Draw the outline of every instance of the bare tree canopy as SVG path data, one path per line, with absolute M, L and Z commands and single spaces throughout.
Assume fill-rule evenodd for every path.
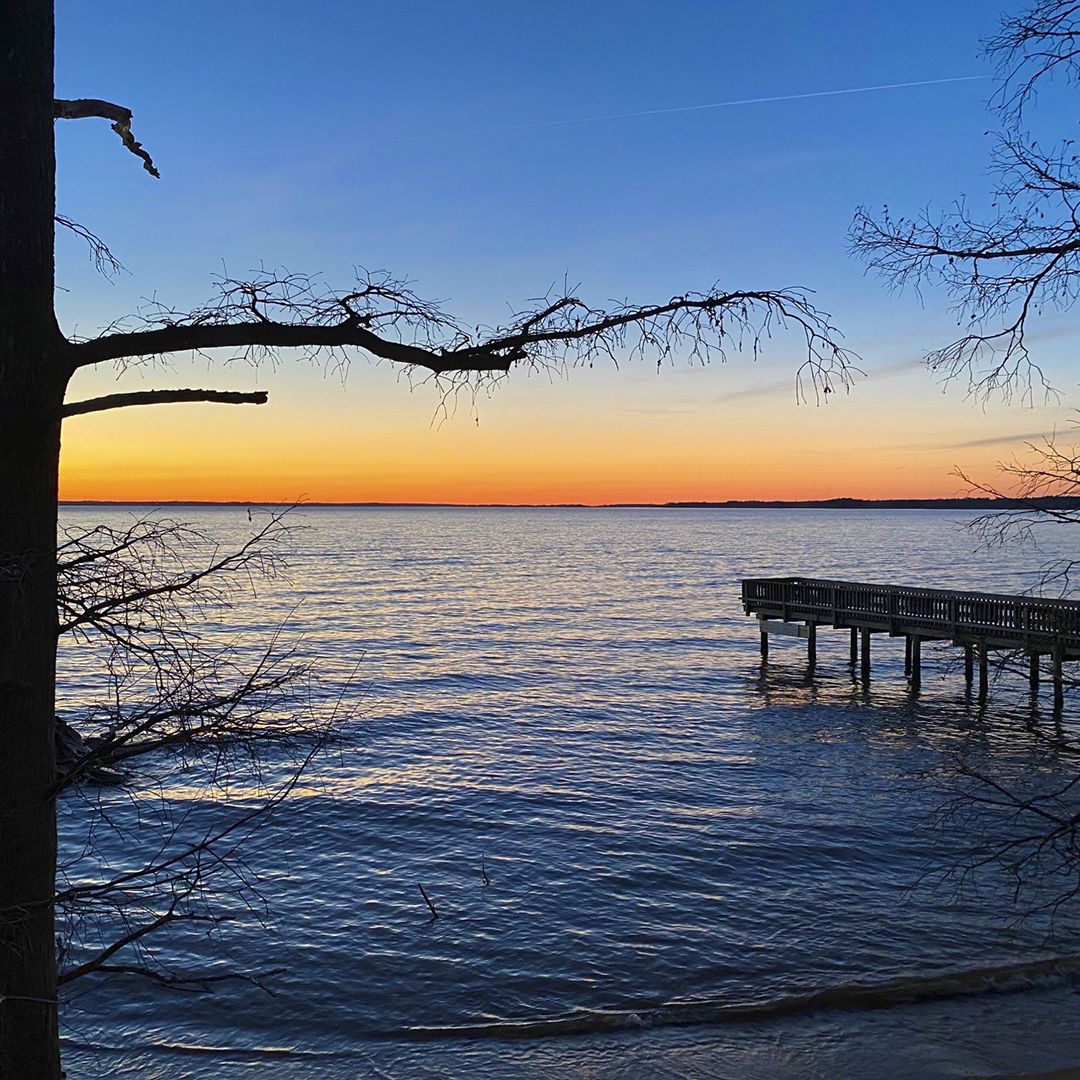
M 993 204 L 979 211 L 961 199 L 949 210 L 937 214 L 927 209 L 910 216 L 896 216 L 887 206 L 878 212 L 860 206 L 851 229 L 851 250 L 893 288 L 941 286 L 953 304 L 964 333 L 927 355 L 929 366 L 947 380 L 961 380 L 976 395 L 1028 396 L 1051 388 L 1028 346 L 1029 321 L 1045 311 L 1071 309 L 1080 291 L 1080 165 L 1071 139 L 1047 148 L 1023 132 L 1023 123 L 1040 90 L 1055 80 L 1064 89 L 1075 87 L 1080 69 L 1080 4 L 1057 0 L 1038 0 L 1019 15 L 1003 17 L 999 32 L 985 44 L 988 56 L 996 62 L 1001 81 L 995 102 L 1005 127 L 998 136 L 990 165 L 997 181 Z
M 996 101 L 1005 119 L 1014 127 L 1020 126 L 1026 109 L 1036 101 L 1040 87 L 1058 78 L 1065 87 L 1075 86 L 1080 76 L 1080 40 L 1077 35 L 1080 18 L 1080 5 L 1073 0 L 1037 0 L 1018 15 L 1002 16 L 999 32 L 986 42 L 986 53 L 996 62 L 1000 85 Z

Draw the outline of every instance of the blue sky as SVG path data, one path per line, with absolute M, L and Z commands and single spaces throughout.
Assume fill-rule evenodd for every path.
M 164 179 L 149 179 L 101 121 L 59 124 L 60 211 L 100 232 L 132 272 L 112 284 L 96 279 L 74 239 L 60 238 L 60 308 L 66 326 L 87 334 L 151 294 L 182 306 L 202 300 L 213 273 L 281 265 L 348 282 L 353 264 L 393 269 L 473 322 L 497 320 L 506 308 L 569 276 L 587 296 L 656 299 L 719 280 L 733 287 L 808 286 L 841 326 L 873 378 L 824 420 L 794 419 L 801 440 L 847 430 L 846 452 L 858 452 L 875 429 L 866 412 L 908 410 L 923 422 L 942 394 L 915 362 L 954 328 L 939 296 L 892 297 L 847 254 L 846 230 L 859 203 L 910 211 L 965 195 L 977 204 L 987 193 L 991 79 L 569 124 L 553 122 L 721 102 L 992 73 L 979 44 L 997 25 L 997 3 L 614 3 L 368 3 L 90 4 L 59 3 L 57 94 L 117 100 L 135 110 L 135 133 L 155 155 Z M 734 362 L 721 371 L 656 380 L 646 372 L 587 374 L 551 391 L 524 380 L 483 405 L 479 418 L 518 424 L 531 409 L 566 411 L 564 426 L 614 410 L 632 439 L 633 424 L 707 409 L 702 425 L 715 427 L 772 401 L 792 365 L 794 345 L 779 342 L 759 366 Z M 318 413 L 329 406 L 368 423 L 370 407 L 394 413 L 392 426 L 430 440 L 431 399 L 399 391 L 390 372 L 352 373 L 344 396 L 309 370 L 285 365 L 274 374 L 224 371 L 214 384 L 246 385 L 254 380 Z M 1064 411 L 976 411 L 956 393 L 932 424 L 937 442 L 944 416 L 954 417 L 958 443 L 1048 429 Z M 1048 322 L 1044 356 L 1060 382 L 1070 379 L 1071 328 L 1059 318 Z M 1068 135 L 1068 103 L 1047 99 L 1039 115 L 1049 130 Z M 302 417 L 283 413 L 259 422 L 303 428 Z M 640 437 L 664 442 L 666 428 L 653 422 Z M 83 378 L 87 390 L 115 377 L 101 371 Z M 155 423 L 195 424 L 191 413 Z M 81 426 L 74 446 L 97 437 Z

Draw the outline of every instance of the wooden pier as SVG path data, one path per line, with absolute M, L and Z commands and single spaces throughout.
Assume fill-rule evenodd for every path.
M 823 627 L 850 629 L 850 663 L 860 666 L 863 680 L 871 676 L 871 635 L 883 633 L 905 637 L 905 671 L 914 690 L 921 683 L 921 646 L 924 641 L 948 641 L 964 649 L 966 683 L 972 685 L 977 659 L 979 700 L 985 701 L 988 691 L 988 654 L 992 649 L 1026 653 L 1029 659 L 1029 679 L 1033 695 L 1038 691 L 1041 656 L 1051 659 L 1055 710 L 1063 706 L 1062 662 L 1080 659 L 1080 602 L 986 593 L 789 577 L 742 580 L 742 601 L 746 613 L 758 616 L 763 660 L 768 658 L 770 633 L 806 639 L 810 669 L 816 665 L 817 629 Z

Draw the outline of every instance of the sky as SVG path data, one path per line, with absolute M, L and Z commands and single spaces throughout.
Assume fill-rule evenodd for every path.
M 957 469 L 987 481 L 1030 440 L 1069 430 L 1076 398 L 1074 319 L 1050 314 L 1035 327 L 1036 354 L 1062 394 L 1051 402 L 976 402 L 934 380 L 920 359 L 957 329 L 942 294 L 892 294 L 849 255 L 847 233 L 857 205 L 908 212 L 988 199 L 994 81 L 979 41 L 995 30 L 1002 7 L 994 0 L 879 2 L 849 0 L 488 2 L 193 2 L 181 5 L 57 2 L 57 96 L 106 98 L 134 109 L 134 132 L 154 156 L 163 178 L 151 179 L 102 121 L 58 122 L 58 211 L 99 233 L 128 271 L 103 280 L 74 235 L 58 236 L 58 310 L 65 331 L 88 337 L 154 299 L 184 310 L 209 297 L 215 277 L 267 266 L 317 274 L 347 289 L 356 266 L 391 270 L 471 324 L 496 323 L 511 309 L 568 279 L 588 299 L 662 300 L 691 289 L 808 287 L 842 332 L 865 374 L 847 393 L 799 403 L 794 381 L 801 354 L 796 337 L 774 337 L 759 358 L 733 352 L 725 364 L 604 365 L 561 372 L 519 372 L 473 398 L 357 355 L 345 373 L 287 354 L 255 368 L 228 355 L 79 373 L 69 393 L 72 400 L 125 389 L 192 386 L 270 391 L 266 407 L 174 404 L 71 417 L 64 425 L 61 494 L 64 499 L 588 503 L 683 500 L 938 497 L 966 493 Z M 1071 135 L 1068 103 L 1045 100 L 1038 119 L 1050 131 Z

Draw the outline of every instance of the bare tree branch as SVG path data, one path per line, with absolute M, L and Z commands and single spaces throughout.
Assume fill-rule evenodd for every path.
M 100 971 L 115 954 L 145 937 L 173 923 L 183 921 L 209 921 L 205 917 L 188 912 L 177 912 L 176 907 L 181 898 L 177 897 L 164 913 L 144 924 L 134 927 L 116 939 L 92 958 L 80 964 L 61 971 L 58 975 L 58 984 L 60 985 L 96 971 Z
M 965 841 L 953 864 L 943 868 L 944 874 L 965 884 L 986 868 L 997 868 L 1011 881 L 1014 899 L 1024 901 L 1021 920 L 1042 913 L 1052 914 L 1080 896 L 1080 804 L 1078 800 L 1080 775 L 1052 781 L 1037 767 L 1028 775 L 1001 777 L 961 759 L 946 767 L 947 774 L 967 785 L 935 813 L 937 825 Z
M 284 522 L 288 510 L 274 511 L 239 547 L 222 552 L 208 536 L 172 520 L 151 518 L 137 521 L 122 534 L 103 525 L 87 532 L 70 531 L 58 549 L 58 634 L 63 634 L 89 625 L 102 632 L 106 624 L 121 628 L 149 626 L 156 634 L 175 633 L 186 621 L 186 609 L 200 615 L 204 610 L 232 606 L 238 581 L 251 587 L 255 579 L 271 580 L 284 570 L 278 549 L 293 530 Z M 149 600 L 184 600 L 185 609 L 149 607 Z M 208 557 L 196 559 L 192 552 Z
M 72 814 L 85 838 L 81 851 L 69 847 L 59 865 L 56 898 L 63 984 L 85 976 L 137 974 L 174 989 L 204 989 L 224 979 L 258 980 L 272 973 L 220 969 L 191 973 L 174 971 L 148 947 L 152 937 L 179 923 L 203 922 L 215 936 L 239 903 L 257 920 L 266 918 L 259 873 L 245 862 L 244 843 L 295 788 L 311 763 L 350 720 L 340 708 L 347 686 L 328 709 L 307 663 L 300 662 L 275 632 L 260 648 L 220 631 L 221 611 L 284 570 L 280 547 L 295 528 L 285 522 L 287 511 L 274 511 L 237 547 L 222 550 L 209 536 L 178 522 L 152 515 L 123 528 L 102 525 L 65 530 L 58 545 L 60 616 L 69 647 L 95 649 L 106 676 L 98 702 L 81 705 L 64 729 L 64 750 L 53 791 L 62 812 Z M 185 786 L 205 785 L 205 800 L 178 800 L 168 791 L 178 768 L 185 768 Z M 109 864 L 118 840 L 127 854 L 120 865 Z M 122 765 L 126 774 L 113 771 L 105 788 L 100 773 Z
M 1018 15 L 1003 15 L 998 32 L 985 43 L 986 54 L 997 62 L 1000 85 L 996 100 L 999 108 L 1011 127 L 1020 127 L 1025 110 L 1037 100 L 1039 87 L 1060 78 L 1065 87 L 1076 85 L 1080 76 L 1080 4 L 1073 0 L 1037 0 Z
M 976 396 L 1020 394 L 1031 401 L 1034 392 L 1055 393 L 1028 349 L 1028 323 L 1047 310 L 1069 311 L 1080 297 L 1080 163 L 1071 138 L 1047 149 L 1024 134 L 1020 126 L 1041 85 L 1059 79 L 1066 89 L 1080 82 L 1080 4 L 1072 0 L 1034 0 L 1021 15 L 1003 17 L 1000 32 L 985 45 L 988 56 L 997 61 L 1000 84 L 996 105 L 1005 123 L 990 160 L 998 184 L 988 207 L 973 212 L 962 199 L 942 214 L 926 209 L 910 217 L 892 215 L 887 206 L 879 214 L 860 206 L 856 212 L 850 235 L 852 251 L 892 288 L 940 286 L 951 302 L 963 331 L 956 340 L 927 354 L 927 364 L 947 381 L 961 379 Z
M 103 276 L 112 277 L 124 271 L 125 267 L 113 253 L 102 239 L 86 227 L 61 215 L 55 215 L 56 223 L 68 229 L 84 240 L 88 244 L 95 267 Z
M 591 307 L 569 290 L 534 301 L 499 327 L 467 327 L 443 311 L 439 304 L 419 298 L 406 283 L 381 272 L 361 272 L 355 287 L 343 293 L 325 289 L 316 278 L 285 272 L 261 271 L 250 280 L 222 279 L 216 296 L 205 306 L 189 313 L 154 305 L 139 318 L 140 327 L 112 331 L 72 346 L 75 367 L 180 352 L 231 348 L 252 361 L 283 347 L 327 354 L 345 363 L 351 350 L 437 374 L 504 372 L 514 365 L 590 364 L 596 360 L 649 359 L 659 364 L 677 357 L 700 362 L 726 359 L 728 349 L 747 347 L 756 355 L 764 340 L 787 328 L 801 336 L 805 356 L 799 374 L 825 395 L 849 384 L 854 356 L 839 344 L 840 336 L 827 315 L 815 307 L 804 290 L 752 291 L 685 293 L 660 304 L 640 306 L 625 302 Z
M 442 373 L 450 371 L 508 369 L 512 360 L 489 356 L 466 358 L 437 354 L 419 347 L 382 338 L 348 319 L 329 326 L 272 323 L 268 321 L 228 324 L 170 325 L 158 329 L 112 334 L 76 345 L 75 355 L 78 366 L 87 366 L 112 360 L 224 348 L 339 348 L 347 346 L 359 347 L 377 357 Z
M 219 391 L 203 389 L 177 389 L 114 394 L 65 404 L 60 412 L 63 418 L 131 406 L 206 402 L 232 404 L 265 404 L 269 398 L 266 391 L 246 392 Z
M 94 117 L 110 120 L 112 129 L 120 138 L 126 148 L 142 160 L 144 169 L 157 179 L 160 175 L 150 155 L 134 137 L 131 131 L 132 113 L 128 108 L 98 99 L 56 99 L 54 103 L 54 114 L 57 119 L 78 119 Z
M 274 994 L 263 981 L 288 970 L 282 967 L 255 972 L 234 971 L 212 974 L 207 972 L 188 974 L 183 974 L 161 971 L 145 965 L 102 963 L 94 969 L 97 973 L 135 975 L 146 978 L 163 987 L 173 990 L 183 990 L 199 992 L 210 992 L 213 986 L 222 982 L 235 981 L 247 982 L 268 994 Z M 60 972 L 59 982 L 64 982 L 64 973 Z
M 996 499 L 1001 508 L 974 518 L 967 525 L 987 547 L 1011 544 L 1037 544 L 1041 532 L 1048 526 L 1080 526 L 1080 446 L 1065 440 L 1057 432 L 1026 445 L 1026 454 L 998 463 L 999 482 L 976 480 L 960 469 L 955 472 L 972 490 Z M 1044 565 L 1033 587 L 1039 594 L 1071 595 L 1075 587 L 1077 560 L 1065 557 Z M 1073 420 L 1074 438 L 1079 420 Z

